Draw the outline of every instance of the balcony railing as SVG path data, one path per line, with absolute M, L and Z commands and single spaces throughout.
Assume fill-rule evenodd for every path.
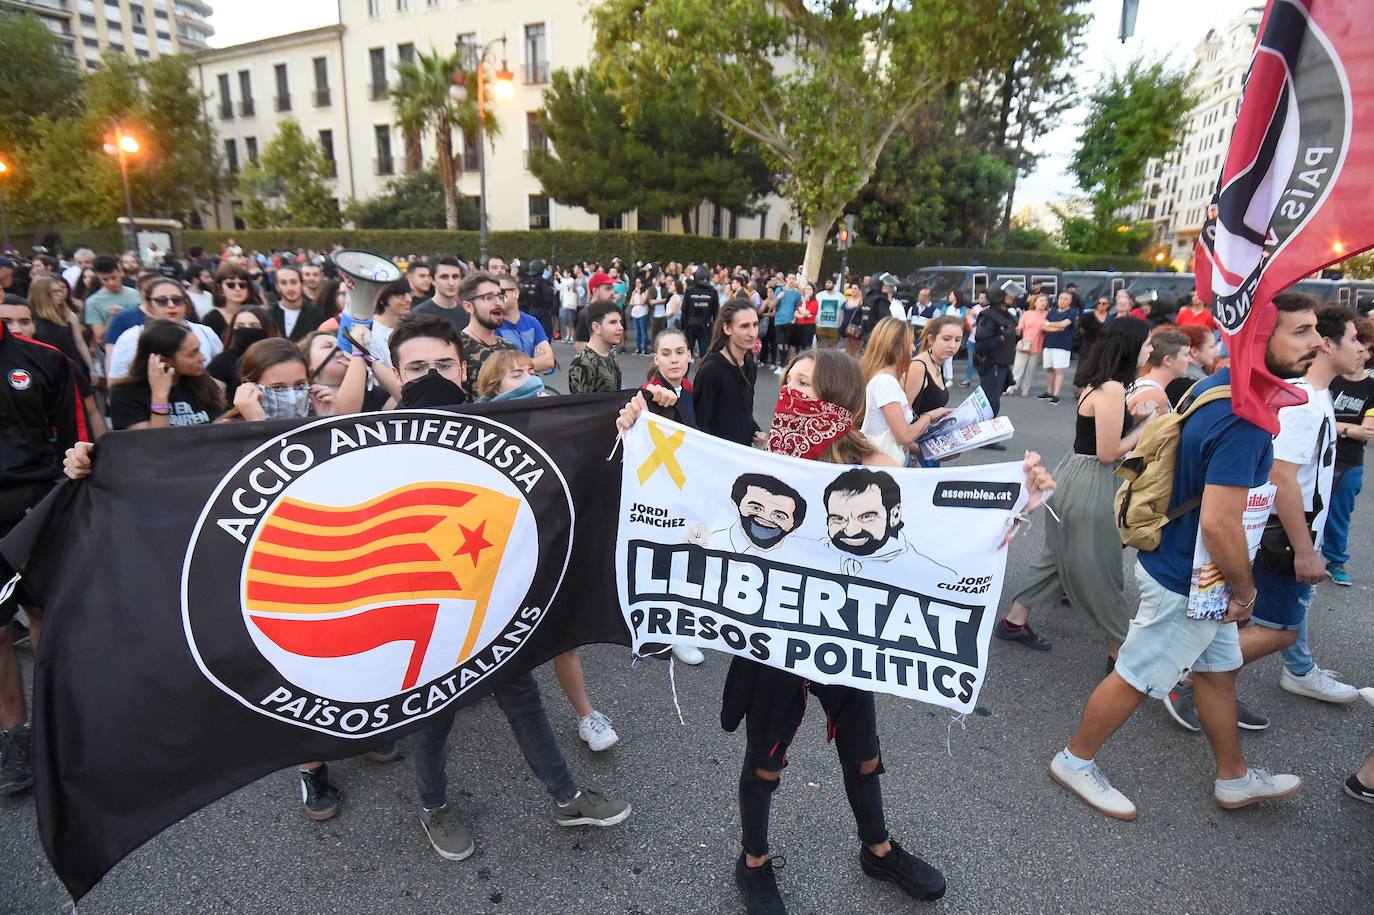
M 550 66 L 548 60 L 539 60 L 541 61 L 527 62 L 524 66 L 524 82 L 527 84 L 540 84 L 549 82 L 549 76 Z
M 390 176 L 394 174 L 394 158 L 390 156 L 374 158 L 374 173 L 379 176 Z
M 219 115 L 222 120 L 229 120 L 234 118 L 234 108 L 232 102 L 222 102 L 219 107 Z
M 368 92 L 370 100 L 381 100 L 386 98 L 389 90 L 388 84 L 384 81 L 379 82 L 373 81 L 368 84 Z
M 274 100 L 275 104 L 275 110 L 278 112 L 289 112 L 292 108 L 291 98 L 290 94 L 277 95 Z
M 314 89 L 314 107 L 329 107 L 331 104 L 331 92 L 328 87 Z
M 240 101 L 239 106 L 239 113 L 241 117 L 252 117 L 256 111 L 253 98 L 245 98 Z
M 333 178 L 337 177 L 337 161 L 331 158 L 325 159 L 326 165 L 326 177 Z

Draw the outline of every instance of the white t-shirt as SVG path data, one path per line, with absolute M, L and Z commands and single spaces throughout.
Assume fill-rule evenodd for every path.
M 890 403 L 898 403 L 902 405 L 904 419 L 909 425 L 912 420 L 912 410 L 901 384 L 896 377 L 888 372 L 880 372 L 867 383 L 865 395 L 866 406 L 862 432 L 871 438 L 876 438 L 890 431 L 889 425 L 881 408 Z
M 214 307 L 213 294 L 207 291 L 197 291 L 189 289 L 185 292 L 192 304 L 198 317 L 203 319 Z
M 136 353 L 138 340 L 145 325 L 137 325 L 124 331 L 115 343 L 110 359 L 109 378 L 119 378 L 127 375 Z M 198 337 L 201 351 L 207 363 L 224 349 L 222 341 L 207 327 L 201 324 L 191 323 L 187 325 Z
M 1307 403 L 1281 409 L 1278 414 L 1280 430 L 1273 443 L 1273 458 L 1297 465 L 1297 477 L 1302 493 L 1304 510 L 1310 520 L 1309 529 L 1313 531 L 1314 548 L 1320 551 L 1334 475 L 1336 432 L 1335 414 L 1328 389 L 1317 390 L 1303 379 L 1293 383 L 1308 395 Z
M 558 288 L 560 295 L 562 309 L 575 310 L 578 304 L 578 298 L 575 279 L 570 276 L 566 276 L 559 279 Z
M 283 317 L 284 328 L 282 329 L 283 335 L 289 337 L 293 331 L 300 315 L 300 309 L 294 309 L 282 307 L 281 310 Z
M 907 320 L 907 314 L 905 306 L 899 299 L 893 298 L 890 302 L 890 316 L 904 322 Z
M 374 321 L 371 331 L 368 349 L 374 359 L 388 367 L 392 366 L 389 350 L 389 337 L 394 329 Z

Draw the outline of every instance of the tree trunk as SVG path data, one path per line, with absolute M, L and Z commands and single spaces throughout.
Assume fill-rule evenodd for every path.
M 445 228 L 451 231 L 458 229 L 456 185 L 453 163 L 452 140 L 451 130 L 444 126 L 437 129 L 437 165 L 444 194 Z
M 834 225 L 837 215 L 827 215 L 818 218 L 807 226 L 808 235 L 803 270 L 807 282 L 816 283 L 819 277 L 827 237 L 830 230 Z
M 689 210 L 684 210 L 681 215 L 682 223 L 682 228 L 683 234 L 692 234 L 691 214 Z

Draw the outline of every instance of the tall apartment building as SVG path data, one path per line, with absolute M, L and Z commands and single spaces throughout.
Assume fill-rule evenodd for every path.
M 151 59 L 164 55 L 204 50 L 213 28 L 208 21 L 212 11 L 211 5 L 203 0 L 53 0 L 0 0 L 0 10 L 21 14 L 31 13 L 39 17 L 60 40 L 74 61 L 85 70 L 96 69 L 102 52 L 113 49 L 136 60 Z
M 1243 81 L 1251 60 L 1264 7 L 1256 6 L 1248 9 L 1221 30 L 1211 29 L 1194 50 L 1192 63 L 1194 67 L 1193 88 L 1200 101 L 1182 125 L 1169 150 L 1147 164 L 1141 202 L 1127 211 L 1127 219 L 1152 222 L 1154 245 L 1167 248 L 1170 260 L 1181 265 L 1190 264 L 1207 209 L 1213 195 L 1237 115 Z
M 586 65 L 592 56 L 592 29 L 584 2 L 564 0 L 339 0 L 339 24 L 198 53 L 201 88 L 209 96 L 208 113 L 220 138 L 223 157 L 231 171 L 254 159 L 274 135 L 280 117 L 297 117 L 307 137 L 317 139 L 334 169 L 334 194 L 341 204 L 379 194 L 389 179 L 434 162 L 434 137 L 427 135 L 410 145 L 394 122 L 389 90 L 396 83 L 396 64 L 421 52 L 451 53 L 458 45 L 479 48 L 492 44 L 493 70 L 504 62 L 515 75 L 513 99 L 489 101 L 489 110 L 502 129 L 487 149 L 488 219 L 492 229 L 609 229 L 678 230 L 679 219 L 651 220 L 631 212 L 605 218 L 551 201 L 527 166 L 531 150 L 548 148 L 538 120 L 552 71 Z M 774 197 L 763 215 L 742 217 L 704 203 L 693 217 L 698 232 L 725 237 L 778 238 L 799 235 L 781 202 Z M 454 138 L 462 162 L 457 191 L 475 201 L 480 193 L 475 137 Z M 232 201 L 226 201 L 205 223 L 220 228 L 243 227 Z

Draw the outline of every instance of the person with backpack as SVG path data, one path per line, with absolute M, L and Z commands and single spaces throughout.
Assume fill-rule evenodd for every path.
M 1048 517 L 1043 553 L 1032 565 L 1029 578 L 1016 595 L 1006 616 L 993 629 L 995 637 L 1045 652 L 1052 645 L 1031 629 L 1028 616 L 1033 608 L 1053 608 L 1064 595 L 1072 605 L 1087 613 L 1106 636 L 1110 668 L 1125 637 L 1133 611 L 1128 608 L 1113 503 L 1118 484 L 1114 471 L 1118 461 L 1134 447 L 1154 411 L 1134 416 L 1127 408 L 1126 389 L 1152 352 L 1148 324 L 1129 318 L 1110 324 L 1083 371 L 1086 391 L 1079 397 L 1073 448 L 1058 464 L 1052 474 L 1058 484 L 1054 516 Z
M 1019 286 L 1009 284 L 1003 290 L 999 300 L 995 295 L 994 300 L 978 317 L 975 332 L 975 357 L 978 361 L 980 383 L 995 415 L 999 414 L 1001 397 L 1008 385 L 1020 332 L 1017 319 L 1009 312 Z
M 1249 767 L 1239 746 L 1235 701 L 1235 674 L 1243 664 L 1237 622 L 1249 619 L 1257 598 L 1244 519 L 1254 489 L 1267 493 L 1273 449 L 1269 431 L 1232 412 L 1229 369 L 1198 382 L 1184 411 L 1155 419 L 1121 469 L 1127 481 L 1117 495 L 1118 526 L 1124 541 L 1140 549 L 1135 569 L 1141 600 L 1113 669 L 1091 694 L 1076 732 L 1049 765 L 1051 777 L 1090 806 L 1108 816 L 1129 821 L 1137 816 L 1136 806 L 1110 782 L 1094 760 L 1099 750 L 1147 698 L 1163 699 L 1186 671 L 1191 668 L 1199 716 L 1215 757 L 1214 800 L 1226 810 L 1291 796 L 1303 786 L 1299 776 Z M 1312 297 L 1285 293 L 1274 297 L 1275 327 L 1266 343 L 1265 364 L 1271 373 L 1286 378 L 1301 377 L 1315 357 L 1319 341 Z M 1222 618 L 1189 617 L 1189 594 L 1200 543 L 1224 583 Z

